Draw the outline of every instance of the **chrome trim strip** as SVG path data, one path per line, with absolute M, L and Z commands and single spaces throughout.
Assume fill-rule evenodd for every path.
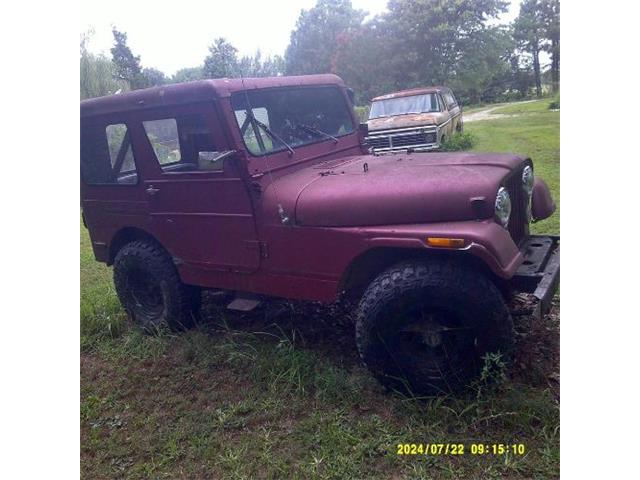
M 432 143 L 430 144 L 425 144 L 413 145 L 397 147 L 388 147 L 378 148 L 372 147 L 374 152 L 377 153 L 396 151 L 401 151 L 410 149 L 414 150 L 421 149 L 430 149 L 439 147 L 437 143 Z
M 385 135 L 389 133 L 392 133 L 408 131 L 415 131 L 421 133 L 425 131 L 428 133 L 433 130 L 437 129 L 439 127 L 436 125 L 427 125 L 423 127 L 417 126 L 419 127 L 408 127 L 397 129 L 378 130 L 370 132 L 370 136 Z

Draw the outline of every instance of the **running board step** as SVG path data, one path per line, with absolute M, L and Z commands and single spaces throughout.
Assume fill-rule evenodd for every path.
M 257 296 L 246 294 L 243 296 L 238 296 L 232 301 L 227 305 L 227 309 L 232 310 L 247 312 L 254 310 L 263 300 Z

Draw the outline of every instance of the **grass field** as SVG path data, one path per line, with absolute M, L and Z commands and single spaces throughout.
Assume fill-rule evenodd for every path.
M 252 315 L 231 314 L 222 310 L 211 295 L 204 299 L 204 323 L 196 329 L 180 335 L 144 336 L 127 324 L 114 292 L 110 269 L 94 261 L 85 228 L 81 232 L 81 469 L 84 478 L 333 478 L 436 479 L 457 478 L 557 478 L 559 471 L 558 304 L 544 323 L 518 326 L 518 355 L 501 386 L 491 388 L 482 384 L 463 398 L 414 399 L 386 393 L 369 377 L 357 358 L 351 321 L 333 309 L 306 304 L 275 303 Z M 536 173 L 545 179 L 559 200 L 559 112 L 549 112 L 543 101 L 512 118 L 469 123 L 465 128 L 477 137 L 477 151 L 512 151 L 534 158 Z M 469 449 L 461 456 L 397 456 L 397 443 L 525 443 L 526 455 L 471 455 Z M 559 213 L 534 227 L 535 232 L 559 233 Z

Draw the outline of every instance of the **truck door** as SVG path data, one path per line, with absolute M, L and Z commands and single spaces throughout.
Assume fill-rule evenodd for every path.
M 141 153 L 154 168 L 144 180 L 144 190 L 149 203 L 150 228 L 159 241 L 168 249 L 178 264 L 188 264 L 192 267 L 228 271 L 254 271 L 259 267 L 261 254 L 257 237 L 251 200 L 241 173 L 241 166 L 231 151 L 219 123 L 215 103 L 210 102 L 153 110 L 138 114 L 140 123 L 146 138 Z

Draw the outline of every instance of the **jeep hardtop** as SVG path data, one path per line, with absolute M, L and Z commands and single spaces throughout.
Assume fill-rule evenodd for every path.
M 478 375 L 484 354 L 494 351 L 508 355 L 513 343 L 513 321 L 507 304 L 515 292 L 529 293 L 536 302 L 537 314 L 545 313 L 559 279 L 559 238 L 529 235 L 529 223 L 551 216 L 555 207 L 545 183 L 535 176 L 532 160 L 511 154 L 471 153 L 398 153 L 382 156 L 369 155 L 363 141 L 367 129 L 358 125 L 347 87 L 335 74 L 251 79 L 215 79 L 152 88 L 81 101 L 81 208 L 96 259 L 113 266 L 115 289 L 126 312 L 146 331 L 166 325 L 177 329 L 197 321 L 201 289 L 214 289 L 235 295 L 229 308 L 250 309 L 267 296 L 332 303 L 344 298 L 354 302 L 357 344 L 363 361 L 383 384 L 417 393 L 437 393 L 460 389 Z

